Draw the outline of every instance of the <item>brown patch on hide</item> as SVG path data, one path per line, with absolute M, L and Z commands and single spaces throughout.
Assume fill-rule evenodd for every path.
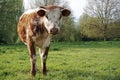
M 36 28 L 35 32 L 39 34 L 39 33 L 42 34 L 46 32 L 47 30 L 45 27 L 44 23 L 37 25 Z
M 19 20 L 18 25 L 18 35 L 19 35 L 21 40 L 26 43 L 26 36 L 27 32 L 25 31 L 29 30 L 29 36 L 33 35 L 32 31 L 34 28 L 34 26 L 30 26 L 30 21 L 36 17 L 38 15 L 36 13 L 33 13 L 29 14 L 23 14 Z

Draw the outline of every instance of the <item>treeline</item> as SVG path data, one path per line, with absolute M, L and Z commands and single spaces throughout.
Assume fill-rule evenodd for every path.
M 88 5 L 85 9 L 85 10 L 84 14 L 80 17 L 79 23 L 80 27 L 80 31 L 82 35 L 84 40 L 88 39 L 89 37 L 89 39 L 98 40 L 105 40 L 103 41 L 110 40 L 116 40 L 114 39 L 118 40 L 116 39 L 120 40 L 120 0 L 90 0 L 89 2 L 88 0 Z
M 120 4 L 117 4 L 118 2 L 120 2 L 119 0 L 91 0 L 90 4 L 85 8 L 85 12 L 84 13 L 80 18 L 78 22 L 79 23 L 75 23 L 73 18 L 71 14 L 71 16 L 67 18 L 63 18 L 63 19 L 60 24 L 61 28 L 61 33 L 53 37 L 53 40 L 56 41 L 60 42 L 63 41 L 67 41 L 71 42 L 73 41 L 90 40 L 108 40 L 119 39 L 120 37 L 120 15 L 119 17 L 120 11 Z M 22 0 L 1 0 L 0 3 L 0 44 L 14 44 L 21 43 L 21 42 L 18 36 L 17 31 L 17 23 L 20 16 L 23 12 L 23 9 Z M 97 4 L 93 6 L 95 7 L 90 6 L 94 4 Z M 68 4 L 67 4 L 64 6 L 68 6 Z M 119 1 L 116 3 L 115 2 L 117 1 Z M 114 1 L 114 6 L 113 4 L 112 6 L 113 3 Z M 112 2 L 109 2 L 110 1 Z M 108 6 L 105 6 L 106 5 Z M 110 9 L 111 8 L 113 9 Z
M 22 3 L 21 0 L 0 0 L 0 43 L 13 44 L 17 41 L 18 38 L 17 33 L 17 29 L 16 24 L 17 26 L 18 19 L 21 13 L 21 7 Z

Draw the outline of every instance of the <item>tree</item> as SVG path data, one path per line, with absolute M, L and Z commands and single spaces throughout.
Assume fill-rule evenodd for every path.
M 94 17 L 92 17 L 84 13 L 80 18 L 79 23 L 80 27 L 80 31 L 83 39 L 88 40 L 87 38 L 94 39 L 100 39 L 102 36 L 101 31 L 102 33 L 101 27 L 100 29 L 100 25 L 97 25 L 100 23 L 98 23 L 96 18 Z
M 59 0 L 44 0 L 44 5 L 50 5 L 59 4 Z
M 50 5 L 59 4 L 59 0 L 23 0 L 23 5 L 24 11 L 31 9 L 32 9 L 42 6 Z
M 0 40 L 1 42 L 0 43 L 15 43 L 15 42 L 17 38 L 17 30 L 16 32 L 17 28 L 16 26 L 17 22 L 17 21 L 20 15 L 21 11 L 21 5 L 20 7 L 21 3 L 21 0 L 16 0 L 18 1 L 14 0 L 1 0 L 0 3 L 0 13 L 1 11 L 0 16 Z
M 96 18 L 97 22 L 98 23 L 100 24 L 91 24 L 92 25 L 97 27 L 98 26 L 100 30 L 102 30 L 102 32 L 104 40 L 105 42 L 107 39 L 107 34 L 108 36 L 107 30 L 109 26 L 110 23 L 116 21 L 117 19 L 118 14 L 120 14 L 120 1 L 118 0 L 90 0 L 88 4 L 90 4 L 86 7 L 85 11 L 87 15 L 88 13 L 88 15 Z M 99 27 L 98 25 L 99 25 L 101 26 Z

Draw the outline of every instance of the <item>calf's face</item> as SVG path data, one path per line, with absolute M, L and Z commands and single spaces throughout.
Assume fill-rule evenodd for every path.
M 52 8 L 48 7 L 50 8 L 45 8 L 42 10 L 40 10 L 36 13 L 40 16 L 46 17 L 45 18 L 45 23 L 44 24 L 48 32 L 49 33 L 54 35 L 58 33 L 59 33 L 60 29 L 60 27 L 58 26 L 61 18 L 64 16 L 69 16 L 70 15 L 70 11 L 67 9 L 66 9 L 59 7 L 50 7 Z

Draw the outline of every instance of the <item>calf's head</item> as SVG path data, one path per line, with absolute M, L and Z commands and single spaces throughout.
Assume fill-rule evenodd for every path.
M 46 28 L 48 33 L 55 35 L 55 34 L 59 33 L 60 29 L 59 25 L 58 27 L 61 18 L 64 16 L 69 16 L 71 12 L 69 10 L 59 6 L 47 6 L 43 7 L 40 7 L 42 8 L 38 11 L 37 12 L 38 15 L 42 17 L 44 17 L 44 22 L 45 28 Z

